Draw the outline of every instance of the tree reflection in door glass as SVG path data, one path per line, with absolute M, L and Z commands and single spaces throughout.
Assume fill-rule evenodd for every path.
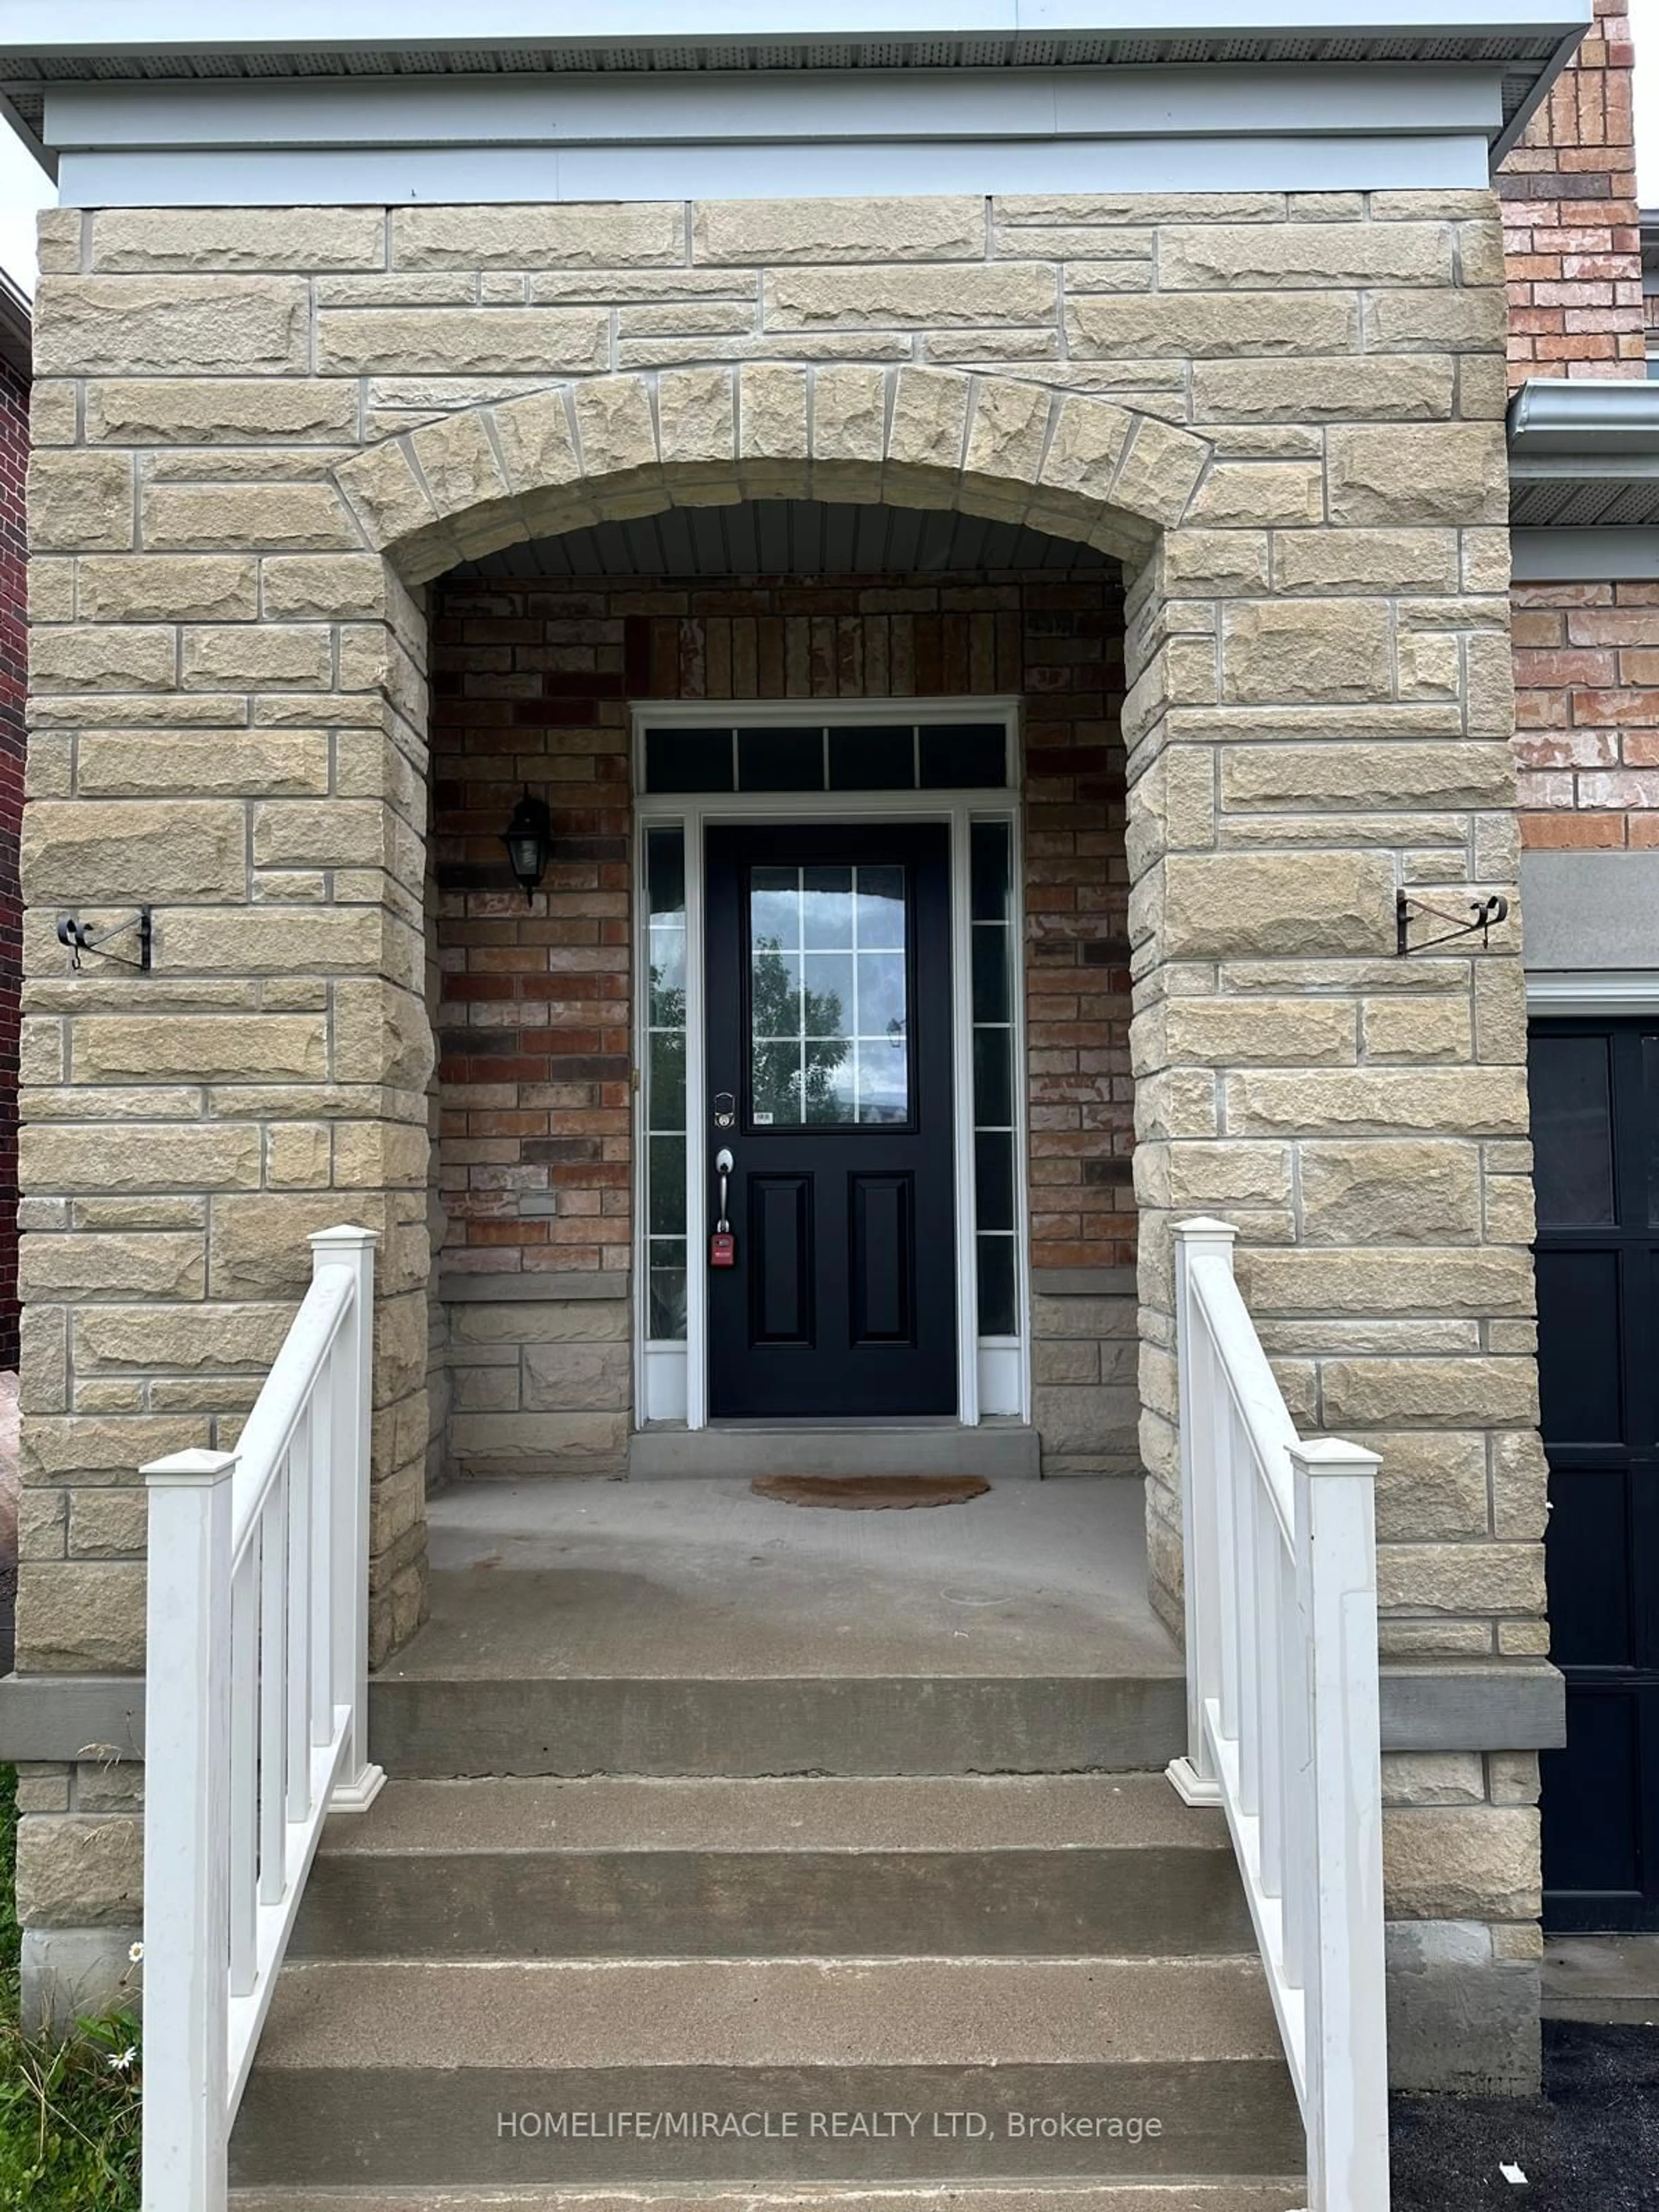
M 902 1125 L 909 1119 L 905 879 L 902 867 L 817 867 L 752 870 L 750 885 L 751 1119 L 759 1127 Z

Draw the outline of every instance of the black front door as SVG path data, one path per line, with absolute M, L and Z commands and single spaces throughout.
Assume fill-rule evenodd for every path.
M 1542 1757 L 1542 1838 L 1547 1923 L 1562 1930 L 1659 1928 L 1659 1023 L 1553 1021 L 1534 1025 L 1529 1058 L 1539 1218 L 1537 1255 L 1542 1428 L 1550 1473 L 1547 1561 L 1553 1656 L 1567 1677 L 1567 1745 Z
M 713 1417 L 879 1417 L 955 1413 L 957 1381 L 948 830 L 942 825 L 824 826 L 710 829 L 705 844 L 710 1222 L 720 1216 L 719 1154 L 731 1152 L 726 1213 L 735 1240 L 735 1264 L 708 1269 L 709 1406 Z

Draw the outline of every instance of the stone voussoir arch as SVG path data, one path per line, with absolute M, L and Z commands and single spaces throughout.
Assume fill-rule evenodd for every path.
M 467 408 L 385 439 L 338 465 L 335 479 L 368 543 L 411 586 L 514 543 L 684 506 L 805 497 L 963 510 L 1094 546 L 1138 566 L 1164 532 L 1180 526 L 1211 459 L 1211 446 L 1190 431 L 1097 397 L 1017 379 L 915 366 L 801 365 L 763 362 L 603 375 L 558 382 L 526 395 Z

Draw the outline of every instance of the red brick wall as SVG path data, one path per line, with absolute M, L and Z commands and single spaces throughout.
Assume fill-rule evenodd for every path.
M 1516 584 L 1512 593 L 1516 695 L 1516 752 L 1522 842 L 1530 848 L 1650 847 L 1659 845 L 1659 583 Z
M 1510 305 L 1510 370 L 1512 386 L 1529 377 L 1641 378 L 1646 372 L 1632 106 L 1632 27 L 1621 0 L 1595 0 L 1595 22 L 1497 179 L 1504 213 Z M 1516 684 L 1516 756 L 1522 844 L 1533 848 L 1659 845 L 1659 586 L 1634 583 L 1516 584 L 1511 594 Z
M 24 708 L 27 676 L 25 482 L 28 450 L 29 384 L 9 365 L 0 362 L 0 1368 L 15 1368 L 18 1360 L 17 1244 L 17 1106 L 19 1004 L 21 952 L 21 907 L 17 868 L 25 745 Z
M 1562 73 L 1495 180 L 1504 205 L 1510 297 L 1510 373 L 1512 387 L 1530 376 L 1643 376 L 1644 345 L 1632 100 L 1632 29 L 1622 0 L 1595 0 L 1595 21 L 1570 66 Z
M 823 584 L 770 579 L 658 585 L 441 585 L 434 605 L 434 809 L 440 916 L 442 1183 L 452 1224 L 444 1267 L 473 1272 L 625 1269 L 630 1262 L 629 795 L 627 705 L 638 698 L 829 698 L 1023 694 L 1026 699 L 1028 981 L 1034 1258 L 1049 1267 L 1126 1264 L 1134 1255 L 1122 760 L 1117 720 L 1122 690 L 1121 592 L 1097 580 L 885 578 Z M 508 884 L 499 837 L 514 801 L 526 786 L 546 797 L 554 817 L 556 859 L 532 906 Z M 550 1190 L 557 1194 L 555 1215 L 520 1210 Z

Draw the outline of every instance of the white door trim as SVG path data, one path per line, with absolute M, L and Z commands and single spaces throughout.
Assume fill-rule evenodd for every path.
M 1022 811 L 1018 770 L 1019 700 L 1004 697 L 838 701 L 638 702 L 632 704 L 635 1035 L 634 1321 L 636 1427 L 682 1416 L 688 1430 L 708 1425 L 705 1162 L 711 1145 L 704 1053 L 704 834 L 710 823 L 815 819 L 943 821 L 950 831 L 954 1082 L 958 1107 L 952 1121 L 959 1425 L 978 1425 L 983 1401 L 1024 1422 L 1030 1419 L 1028 1113 L 1025 1046 Z M 972 790 L 655 794 L 644 792 L 644 734 L 653 726 L 930 723 L 1002 720 L 1008 734 L 1007 785 Z M 1012 838 L 1012 1029 L 1018 1339 L 979 1340 L 974 1143 L 973 1097 L 970 830 L 975 817 L 1007 820 Z M 648 1340 L 649 1287 L 645 1211 L 645 1081 L 648 1014 L 644 831 L 678 824 L 684 829 L 686 922 L 686 1122 L 687 1335 L 684 1350 Z M 683 1360 L 683 1383 L 671 1370 Z

